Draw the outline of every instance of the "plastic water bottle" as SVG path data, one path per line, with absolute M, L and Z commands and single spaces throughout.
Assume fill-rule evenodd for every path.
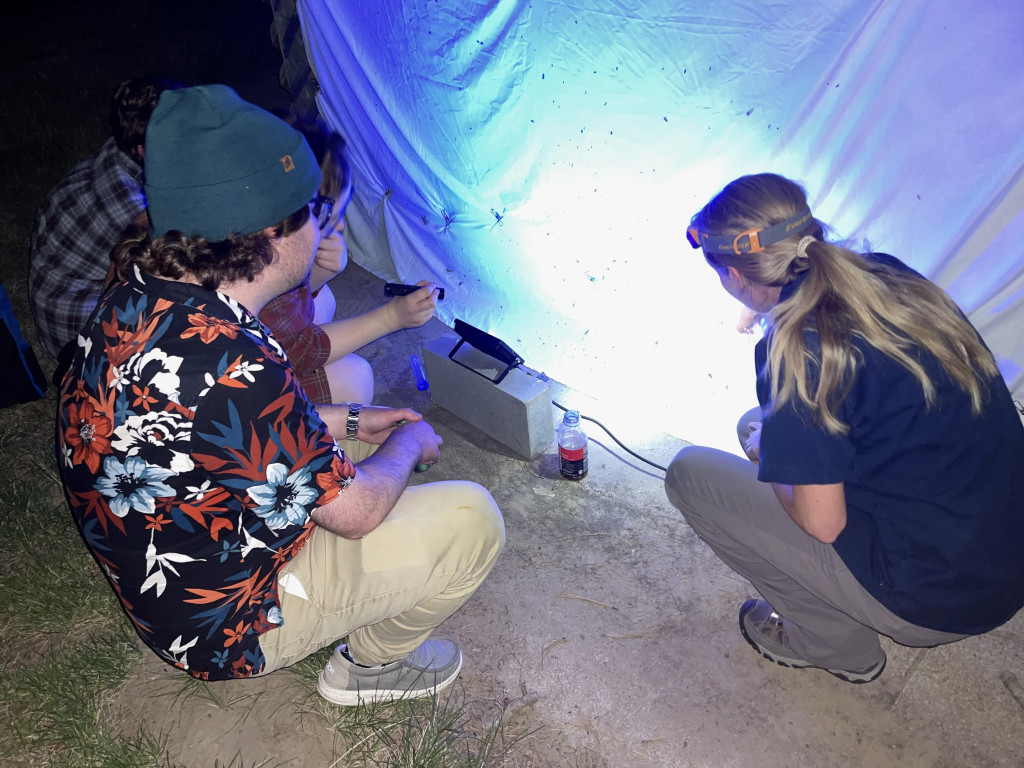
M 586 476 L 588 469 L 587 436 L 580 426 L 579 412 L 575 410 L 567 410 L 564 415 L 562 424 L 556 432 L 559 449 L 560 467 L 560 472 L 563 477 L 573 480 L 579 480 Z

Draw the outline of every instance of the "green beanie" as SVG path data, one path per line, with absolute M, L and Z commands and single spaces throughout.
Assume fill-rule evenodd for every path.
M 225 240 L 230 233 L 251 234 L 279 223 L 308 203 L 320 186 L 320 167 L 301 133 L 268 112 L 241 99 L 235 91 L 225 85 L 209 85 L 163 92 L 147 126 L 145 148 L 145 194 L 155 238 L 177 229 L 187 236 L 201 236 L 213 241 Z

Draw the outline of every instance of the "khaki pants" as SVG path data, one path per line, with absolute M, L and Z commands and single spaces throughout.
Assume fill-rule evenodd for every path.
M 266 659 L 265 673 L 288 666 L 347 635 L 350 655 L 359 663 L 369 665 L 400 659 L 420 645 L 440 623 L 454 613 L 473 593 L 488 574 L 505 544 L 504 521 L 489 491 L 472 482 L 449 481 L 412 486 L 405 491 L 382 524 L 362 539 L 350 540 L 318 527 L 300 551 L 280 572 L 278 592 L 284 624 L 262 635 L 259 642 Z M 354 441 L 342 445 L 356 463 L 372 453 L 377 447 Z

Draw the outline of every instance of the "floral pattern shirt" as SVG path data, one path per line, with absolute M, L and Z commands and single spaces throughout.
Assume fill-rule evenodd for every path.
M 68 503 L 84 539 L 144 641 L 166 661 L 198 678 L 211 680 L 250 676 L 264 671 L 259 636 L 283 623 L 277 596 L 277 573 L 304 545 L 314 526 L 309 512 L 336 497 L 352 481 L 355 471 L 296 381 L 283 350 L 260 322 L 230 297 L 192 285 L 163 280 L 136 271 L 133 279 L 110 288 L 81 332 L 71 368 L 63 380 L 58 411 L 58 457 Z

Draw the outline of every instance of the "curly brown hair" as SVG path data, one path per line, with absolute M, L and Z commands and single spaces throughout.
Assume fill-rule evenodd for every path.
M 144 145 L 146 129 L 161 94 L 166 90 L 176 90 L 186 87 L 184 82 L 176 79 L 153 75 L 124 81 L 115 90 L 112 96 L 109 111 L 109 123 L 112 135 L 118 148 L 140 165 L 144 165 L 144 159 L 138 151 L 138 147 Z
M 200 236 L 187 237 L 177 230 L 173 230 L 154 240 L 148 227 L 136 226 L 131 228 L 114 247 L 111 256 L 117 278 L 123 280 L 129 279 L 134 264 L 144 273 L 174 280 L 193 279 L 206 290 L 217 290 L 222 284 L 242 281 L 252 282 L 277 256 L 272 240 L 287 236 L 301 229 L 310 217 L 310 206 L 306 205 L 272 228 L 273 236 L 264 231 L 248 234 L 232 234 L 223 241 L 211 241 Z

